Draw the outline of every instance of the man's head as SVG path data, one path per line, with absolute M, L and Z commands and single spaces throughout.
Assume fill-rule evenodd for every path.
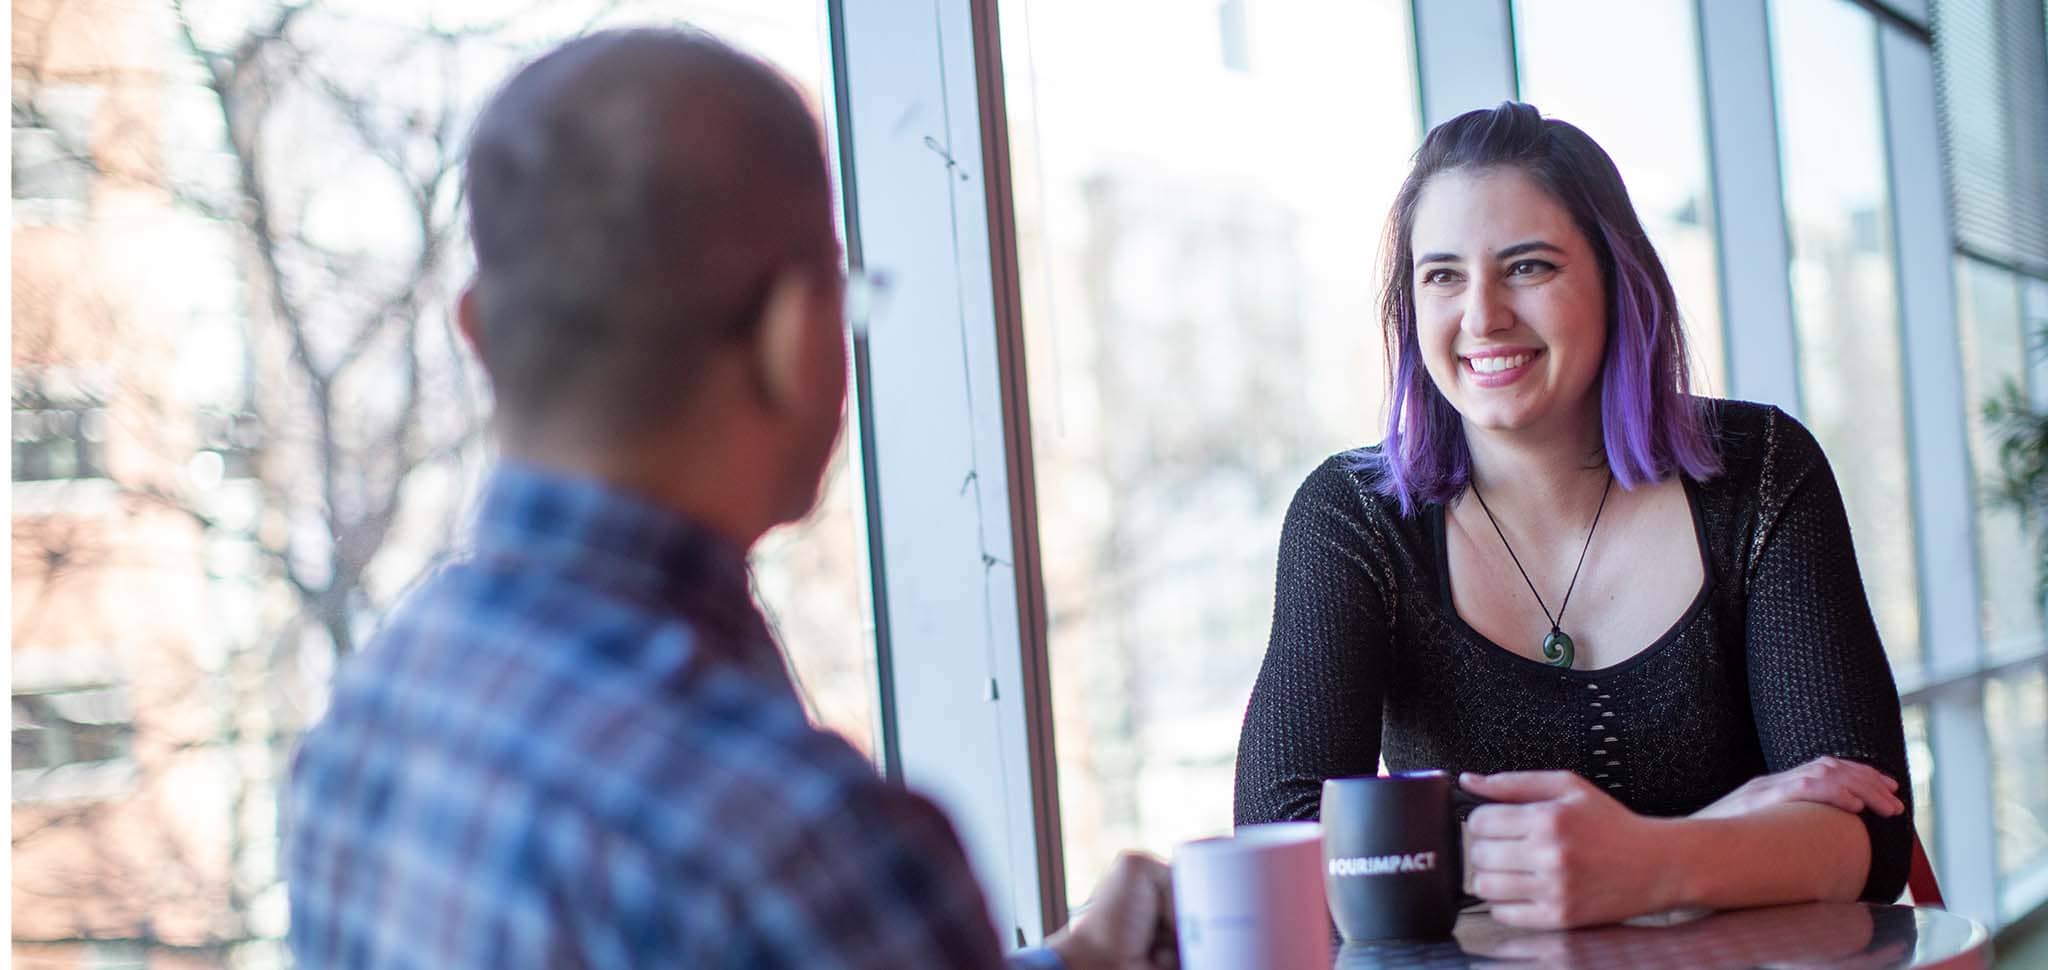
M 844 354 L 838 311 L 838 252 L 824 143 L 812 110 L 793 84 L 768 65 L 701 32 L 637 28 L 594 34 L 569 42 L 530 64 L 509 80 L 481 112 L 472 139 L 465 179 L 478 269 L 459 316 L 495 385 L 500 433 L 512 452 L 577 455 L 616 468 L 641 455 L 710 450 L 686 457 L 739 465 L 720 470 L 777 493 L 769 503 L 776 519 L 800 516 L 814 498 L 818 474 L 836 435 L 844 392 Z

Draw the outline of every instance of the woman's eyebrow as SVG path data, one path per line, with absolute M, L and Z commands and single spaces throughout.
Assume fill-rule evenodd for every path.
M 1513 244 L 1500 250 L 1496 253 L 1496 258 L 1505 259 L 1533 252 L 1551 252 L 1560 255 L 1564 255 L 1564 251 L 1560 247 L 1540 239 Z
M 1564 251 L 1561 247 L 1541 239 L 1536 239 L 1517 243 L 1503 248 L 1494 254 L 1496 259 L 1506 259 L 1534 252 L 1547 252 L 1564 255 Z M 1462 262 L 1462 257 L 1455 253 L 1441 251 L 1420 254 L 1413 262 L 1417 266 L 1438 262 Z

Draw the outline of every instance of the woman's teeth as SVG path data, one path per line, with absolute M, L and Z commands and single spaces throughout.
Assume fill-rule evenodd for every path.
M 1493 356 L 1469 359 L 1470 365 L 1476 373 L 1487 374 L 1510 370 L 1524 365 L 1534 356 L 1531 352 L 1508 356 Z

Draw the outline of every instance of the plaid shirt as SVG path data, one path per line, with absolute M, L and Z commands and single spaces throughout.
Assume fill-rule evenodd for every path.
M 523 968 L 527 967 L 988 968 L 1002 965 L 985 902 L 949 823 L 929 801 L 885 783 L 845 740 L 810 725 L 751 597 L 742 551 L 671 515 L 595 483 L 507 465 L 487 485 L 471 557 L 437 573 L 393 615 L 383 633 L 340 671 L 325 719 L 304 737 L 293 767 L 287 811 L 292 949 L 301 967 Z M 1059 965 L 1043 950 L 1018 954 L 1012 967 Z

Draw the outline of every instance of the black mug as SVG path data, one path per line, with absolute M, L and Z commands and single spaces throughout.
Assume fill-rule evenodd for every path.
M 1334 923 L 1348 941 L 1449 936 L 1466 897 L 1462 894 L 1463 864 L 1459 807 L 1484 801 L 1459 789 L 1451 775 L 1443 771 L 1419 771 L 1380 776 L 1329 779 L 1324 782 L 1321 815 L 1326 892 Z

